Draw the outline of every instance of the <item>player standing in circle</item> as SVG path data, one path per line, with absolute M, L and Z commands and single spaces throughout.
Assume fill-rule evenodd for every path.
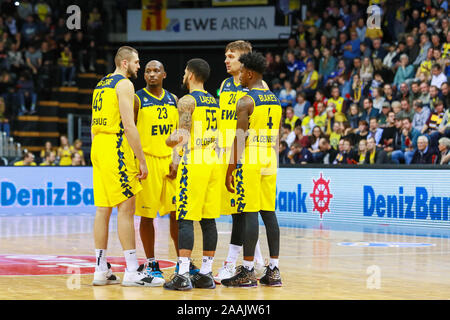
M 123 46 L 118 49 L 115 58 L 116 71 L 102 78 L 93 91 L 91 135 L 92 141 L 91 156 L 93 171 L 94 202 L 97 208 L 94 224 L 94 234 L 96 257 L 96 264 L 93 285 L 104 285 L 120 283 L 120 279 L 112 273 L 110 264 L 106 261 L 106 252 L 108 240 L 109 222 L 112 208 L 118 206 L 118 236 L 123 249 L 126 262 L 126 267 L 122 286 L 155 286 L 154 278 L 147 275 L 139 266 L 136 254 L 135 234 L 134 225 L 135 195 L 143 189 L 139 180 L 147 179 L 148 171 L 144 154 L 141 146 L 139 134 L 135 125 L 133 112 L 134 87 L 128 77 L 136 78 L 139 67 L 139 59 L 137 50 L 131 47 Z M 136 168 L 135 155 L 140 163 Z
M 233 277 L 220 281 L 223 285 L 231 287 L 257 287 L 257 282 L 254 271 L 254 255 L 256 244 L 258 240 L 258 213 L 260 213 L 266 228 L 270 257 L 270 262 L 266 269 L 265 275 L 259 280 L 261 284 L 272 286 L 281 286 L 281 279 L 278 267 L 278 261 L 280 241 L 279 227 L 275 213 L 276 187 L 278 152 L 277 153 L 282 110 L 280 102 L 276 96 L 269 90 L 264 88 L 262 79 L 266 64 L 263 54 L 253 52 L 245 54 L 240 57 L 241 66 L 240 81 L 242 86 L 249 89 L 248 93 L 237 102 L 237 120 L 236 135 L 232 148 L 232 153 L 226 175 L 226 187 L 231 193 L 236 192 L 236 199 L 239 211 L 243 213 L 245 229 L 244 243 L 243 247 L 244 255 L 243 265 L 237 268 L 237 273 Z
M 232 76 L 223 81 L 220 88 L 220 96 L 219 100 L 220 108 L 220 119 L 219 128 L 220 132 L 219 141 L 221 164 L 221 176 L 225 177 L 231 152 L 231 148 L 234 140 L 236 127 L 236 105 L 238 100 L 247 94 L 248 89 L 242 87 L 239 79 L 241 64 L 238 58 L 243 54 L 253 51 L 250 42 L 239 40 L 228 44 L 225 49 L 225 63 L 227 72 Z M 244 226 L 243 215 L 239 213 L 234 195 L 228 191 L 224 184 L 221 183 L 221 194 L 222 200 L 221 215 L 232 215 L 232 230 L 228 253 L 227 257 L 218 271 L 214 278 L 218 284 L 223 279 L 232 277 L 235 273 L 237 259 L 242 251 L 244 232 Z M 264 263 L 258 240 L 255 252 L 255 270 L 258 279 L 263 276 L 264 268 Z M 267 89 L 267 84 L 263 82 Z
M 183 79 L 183 86 L 189 90 L 189 94 L 182 97 L 178 102 L 179 124 L 179 130 L 168 138 L 167 145 L 173 147 L 179 144 L 183 145 L 183 153 L 177 174 L 177 200 L 176 205 L 179 230 L 179 251 L 178 270 L 170 281 L 165 284 L 164 288 L 171 290 L 189 290 L 195 288 L 214 289 L 216 285 L 212 273 L 212 267 L 218 236 L 215 219 L 220 216 L 220 186 L 221 182 L 216 148 L 219 106 L 214 97 L 204 90 L 204 84 L 209 77 L 210 67 L 204 59 L 190 59 L 187 64 Z M 203 256 L 200 271 L 191 277 L 189 271 L 191 263 L 190 258 L 194 243 L 194 221 L 200 221 L 203 237 Z M 174 156 L 179 155 L 175 151 Z
M 149 179 L 141 181 L 143 189 L 136 197 L 136 215 L 141 217 L 140 222 L 140 234 L 147 260 L 146 272 L 152 276 L 161 279 L 160 285 L 164 284 L 163 276 L 156 259 L 154 250 L 155 242 L 155 231 L 153 223 L 158 213 L 162 216 L 170 212 L 170 232 L 178 256 L 178 228 L 175 213 L 175 196 L 176 186 L 175 182 L 177 166 L 172 163 L 172 149 L 165 144 L 166 139 L 175 131 L 178 125 L 177 97 L 162 87 L 166 74 L 163 64 L 155 60 L 148 62 L 145 68 L 144 78 L 146 82 L 146 87 L 136 92 L 134 99 L 135 116 L 137 120 L 137 127 L 149 172 Z

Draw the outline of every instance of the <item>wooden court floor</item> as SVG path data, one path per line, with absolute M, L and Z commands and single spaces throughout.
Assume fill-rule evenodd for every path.
M 449 239 L 443 238 L 393 235 L 359 232 L 338 231 L 321 227 L 315 228 L 281 228 L 281 247 L 280 268 L 284 286 L 277 288 L 259 287 L 250 289 L 226 288 L 219 285 L 213 290 L 194 289 L 188 292 L 175 292 L 157 288 L 126 288 L 119 285 L 100 287 L 91 287 L 92 275 L 4 275 L 0 276 L 0 299 L 7 300 L 24 299 L 39 300 L 43 299 L 62 300 L 68 299 L 91 300 L 97 299 L 108 300 L 168 299 L 173 300 L 214 300 L 267 300 L 390 299 L 450 299 L 450 252 Z M 92 215 L 80 216 L 0 217 L 0 255 L 48 255 L 89 256 L 93 254 Z M 168 232 L 168 219 L 157 219 L 157 258 L 176 261 L 176 256 Z M 219 268 L 227 253 L 232 224 L 221 222 L 218 225 L 219 235 L 218 248 L 213 268 L 214 272 Z M 377 247 L 341 246 L 342 242 L 383 242 L 429 243 L 433 245 L 425 247 Z M 108 256 L 123 257 L 115 229 L 115 217 L 112 219 Z M 196 223 L 194 257 L 200 266 L 201 260 L 201 231 Z M 260 237 L 263 254 L 267 257 L 268 253 L 264 227 L 260 226 Z M 138 233 L 136 237 L 139 257 L 143 258 L 143 250 Z M 172 267 L 163 270 L 167 280 L 174 271 Z M 93 272 L 92 265 L 87 271 Z M 136 227 L 140 221 L 136 218 Z

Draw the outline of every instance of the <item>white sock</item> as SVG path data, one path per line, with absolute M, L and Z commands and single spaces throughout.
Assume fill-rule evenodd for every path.
M 133 272 L 131 271 L 135 271 L 138 269 L 139 265 L 136 254 L 136 250 L 134 249 L 132 250 L 125 250 L 124 253 L 125 258 L 126 262 L 126 267 L 128 271 Z
M 255 263 L 260 265 L 264 265 L 264 260 L 261 251 L 260 245 L 260 241 L 258 240 L 256 244 L 255 250 L 255 254 L 254 259 Z
M 149 264 L 157 260 L 153 257 L 154 258 L 147 258 L 147 261 Z
M 229 248 L 228 255 L 226 259 L 226 262 L 234 264 L 236 264 L 237 259 L 240 254 L 241 250 L 242 250 L 242 246 L 239 246 L 231 244 L 230 243 Z
M 207 256 L 203 256 L 202 260 L 202 264 L 200 269 L 200 273 L 203 274 L 207 274 L 211 272 L 212 272 L 212 266 L 214 258 L 214 257 Z
M 254 267 L 254 261 L 251 261 L 243 260 L 243 265 L 247 270 L 251 271 Z
M 95 269 L 97 272 L 100 271 L 106 271 L 108 270 L 107 266 L 106 255 L 106 249 L 95 249 L 96 259 L 96 265 Z
M 179 269 L 178 274 L 182 275 L 189 271 L 190 264 L 190 260 L 189 257 L 179 257 L 178 261 L 179 265 Z
M 270 258 L 269 266 L 272 271 L 276 266 L 278 268 L 279 259 L 276 259 Z

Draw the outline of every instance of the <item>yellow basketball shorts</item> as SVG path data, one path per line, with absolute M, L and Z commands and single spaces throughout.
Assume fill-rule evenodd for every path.
M 134 159 L 134 154 L 124 134 L 98 134 L 94 136 L 91 151 L 91 159 L 93 167 L 93 176 L 94 204 L 99 207 L 114 207 L 137 194 L 143 189 L 137 176 L 139 172 Z
M 176 179 L 170 179 L 166 177 L 170 172 L 169 167 L 172 161 L 172 157 L 157 157 L 146 154 L 145 156 L 148 169 L 148 176 L 146 180 L 141 181 L 143 189 L 136 197 L 136 208 L 135 215 L 150 218 L 156 218 L 158 211 L 159 213 L 160 217 L 175 210 L 175 205 Z
M 230 151 L 225 152 L 223 149 L 220 155 L 221 162 L 220 167 L 221 171 L 220 176 L 221 176 L 219 186 L 221 190 L 221 215 L 228 215 L 237 213 L 236 200 L 236 193 L 230 193 L 226 187 L 225 183 L 226 181 L 226 174 L 230 158 Z M 235 174 L 236 171 L 233 172 L 234 179 L 236 179 Z
M 216 159 L 215 163 L 208 162 L 194 161 L 193 152 L 190 151 L 184 154 L 178 167 L 177 178 L 177 193 L 176 197 L 177 220 L 186 220 L 199 221 L 203 219 L 214 219 L 220 217 L 221 203 L 221 190 L 220 185 L 222 178 L 220 166 L 217 155 L 215 155 Z M 209 153 L 208 156 L 212 158 L 215 151 L 209 149 L 207 150 L 195 150 L 196 153 Z
M 246 147 L 245 154 L 245 161 L 237 165 L 235 172 L 236 206 L 237 212 L 248 212 L 271 211 L 275 211 L 276 193 L 277 165 L 277 160 L 275 152 L 269 151 L 269 156 L 265 158 L 265 161 L 251 161 L 254 157 L 251 152 L 259 152 L 254 148 Z

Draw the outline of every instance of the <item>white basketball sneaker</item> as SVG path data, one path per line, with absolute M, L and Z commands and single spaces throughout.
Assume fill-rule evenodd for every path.
M 100 286 L 116 284 L 120 284 L 120 278 L 112 273 L 111 266 L 108 262 L 107 265 L 108 269 L 105 271 L 95 271 L 94 276 L 94 281 L 93 279 L 92 285 L 96 286 Z
M 214 277 L 214 279 L 217 284 L 221 284 L 221 280 L 230 278 L 234 276 L 236 271 L 236 265 L 232 263 L 224 261 L 223 265 L 218 271 L 218 272 Z
M 124 278 L 121 286 L 125 286 L 129 287 L 131 286 L 144 287 L 144 286 L 151 287 L 156 287 L 164 285 L 165 281 L 161 278 L 151 276 L 146 273 L 144 263 L 135 271 L 130 272 L 125 268 Z
M 261 263 L 255 262 L 254 269 L 257 280 L 259 280 L 264 276 L 266 272 L 266 268 L 264 264 L 265 263 Z

